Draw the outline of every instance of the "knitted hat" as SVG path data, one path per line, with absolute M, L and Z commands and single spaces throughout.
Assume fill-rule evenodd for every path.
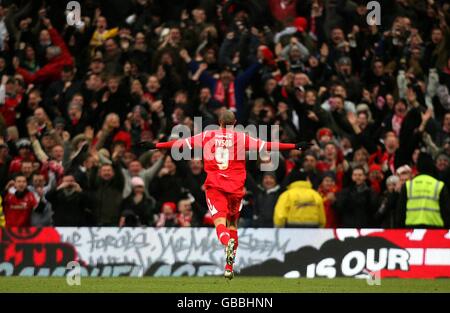
M 298 17 L 294 19 L 293 26 L 296 28 L 298 32 L 303 32 L 307 29 L 308 25 L 308 22 L 306 18 L 302 17 Z
M 177 205 L 173 202 L 164 202 L 162 205 L 161 210 L 166 206 L 170 207 L 172 209 L 173 213 L 175 213 L 177 209 L 176 206 Z
M 265 45 L 261 45 L 260 48 L 262 52 L 264 59 L 265 63 L 270 64 L 274 64 L 274 55 L 272 51 Z
M 23 139 L 19 139 L 16 143 L 16 144 L 17 149 L 28 148 L 26 149 L 31 149 L 31 144 L 30 140 L 29 140 L 25 138 L 21 138 Z
M 330 136 L 328 137 L 333 138 L 333 133 L 331 129 L 327 128 L 324 127 L 324 128 L 319 129 L 317 132 L 317 137 L 319 140 L 324 136 Z
M 371 111 L 369 107 L 366 103 L 361 103 L 356 106 L 356 112 L 357 114 L 361 112 L 366 112 L 367 114 L 368 121 L 371 122 L 373 121 L 373 119 Z
M 436 158 L 436 161 L 440 159 L 444 159 L 445 160 L 450 161 L 450 157 L 447 154 L 443 153 L 439 153 Z
M 143 179 L 137 176 L 136 176 L 131 179 L 131 183 L 132 187 L 144 187 L 144 183 Z
M 399 175 L 403 173 L 408 173 L 406 172 L 411 173 L 412 171 L 412 170 L 409 165 L 405 165 L 398 167 L 396 172 L 397 174 L 398 175 Z
M 400 180 L 400 178 L 399 177 L 395 175 L 392 175 L 388 177 L 386 181 L 386 185 L 393 184 L 397 184 Z
M 372 164 L 369 168 L 369 173 L 376 172 L 374 171 L 382 172 L 382 167 L 378 164 Z

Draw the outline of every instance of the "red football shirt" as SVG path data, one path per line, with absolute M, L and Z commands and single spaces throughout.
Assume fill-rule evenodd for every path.
M 156 144 L 157 149 L 167 149 L 173 146 L 191 149 L 196 148 L 203 148 L 203 155 L 204 169 L 207 174 L 205 184 L 205 188 L 214 188 L 229 193 L 238 194 L 242 194 L 246 178 L 246 161 L 245 152 L 251 150 L 288 150 L 295 149 L 295 144 L 290 144 L 275 142 L 266 142 L 262 140 L 253 138 L 242 132 L 237 132 L 230 129 L 222 128 L 217 130 L 205 131 L 189 138 Z
M 31 220 L 31 215 L 32 211 L 38 204 L 36 199 L 32 192 L 27 192 L 23 198 L 19 198 L 15 196 L 15 194 L 8 192 L 4 200 L 4 211 L 6 223 L 6 226 L 11 227 L 29 227 Z

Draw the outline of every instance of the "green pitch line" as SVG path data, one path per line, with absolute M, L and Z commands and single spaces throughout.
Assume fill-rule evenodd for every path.
M 263 277 L 259 278 L 237 277 L 230 282 L 221 277 L 175 277 L 155 278 L 151 277 L 139 278 L 122 277 L 118 278 L 81 278 L 81 286 L 68 286 L 64 278 L 20 277 L 0 277 L 0 293 L 5 292 L 170 292 L 223 292 L 227 293 L 242 292 L 253 292 L 257 293 L 266 292 L 313 292 L 317 293 L 328 292 L 419 292 L 427 293 L 432 292 L 450 292 L 450 279 L 422 280 L 411 279 L 405 280 L 388 278 L 382 279 L 380 286 L 369 286 L 365 280 L 348 278 L 330 279 L 285 279 L 277 277 Z

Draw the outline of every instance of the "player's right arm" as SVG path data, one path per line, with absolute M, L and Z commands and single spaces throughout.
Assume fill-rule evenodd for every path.
M 161 142 L 156 144 L 149 142 L 141 143 L 142 146 L 149 150 L 158 149 L 170 149 L 174 146 L 180 148 L 182 147 L 183 149 L 187 148 L 190 149 L 197 148 L 201 148 L 203 145 L 204 134 L 203 132 L 193 136 L 187 138 L 174 140 L 165 142 Z

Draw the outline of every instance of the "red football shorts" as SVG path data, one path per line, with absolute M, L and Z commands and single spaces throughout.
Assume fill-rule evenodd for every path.
M 243 194 L 236 194 L 226 193 L 216 189 L 210 188 L 205 190 L 207 204 L 213 220 L 223 217 L 231 221 L 235 221 L 239 218 L 239 214 L 242 208 L 243 198 Z

